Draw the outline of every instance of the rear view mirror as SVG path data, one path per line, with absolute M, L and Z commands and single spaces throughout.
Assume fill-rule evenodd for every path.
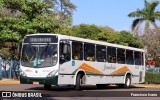
M 67 52 L 67 46 L 68 48 L 67 44 L 64 44 L 63 47 L 63 53 L 66 54 Z

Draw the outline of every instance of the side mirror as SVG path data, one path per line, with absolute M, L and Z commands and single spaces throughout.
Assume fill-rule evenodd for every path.
M 67 52 L 67 46 L 68 48 L 67 44 L 64 44 L 63 49 L 63 54 L 66 54 Z

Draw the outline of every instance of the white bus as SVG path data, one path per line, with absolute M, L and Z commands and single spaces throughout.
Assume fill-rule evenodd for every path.
M 145 53 L 143 49 L 141 49 L 125 46 L 103 42 L 92 40 L 75 37 L 57 34 L 48 34 L 42 33 L 44 34 L 33 34 L 25 36 L 24 41 L 23 39 L 20 67 L 21 72 L 20 77 L 20 84 L 44 84 L 44 89 L 50 89 L 52 85 L 74 85 L 76 90 L 80 90 L 83 85 L 95 84 L 98 87 L 104 87 L 110 84 L 115 84 L 121 87 L 129 87 L 131 83 L 143 83 L 145 78 Z

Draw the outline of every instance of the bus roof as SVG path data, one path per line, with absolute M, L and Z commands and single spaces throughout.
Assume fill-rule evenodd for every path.
M 25 36 L 29 36 L 42 35 L 56 35 L 60 38 L 58 39 L 68 39 L 72 40 L 85 42 L 89 43 L 93 43 L 96 44 L 109 46 L 121 48 L 126 49 L 138 51 L 145 52 L 144 49 L 141 49 L 133 47 L 126 46 L 115 44 L 102 41 L 93 40 L 89 39 L 79 38 L 80 37 L 69 36 L 60 34 L 56 34 L 52 33 L 54 34 L 50 33 L 38 33 L 36 34 L 30 34 Z

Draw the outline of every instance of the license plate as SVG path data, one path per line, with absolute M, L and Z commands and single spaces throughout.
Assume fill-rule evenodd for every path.
M 33 82 L 33 84 L 39 84 L 39 82 Z

